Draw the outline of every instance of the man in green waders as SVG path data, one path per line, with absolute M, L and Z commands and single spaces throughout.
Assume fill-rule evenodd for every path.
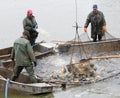
M 86 22 L 84 26 L 84 32 L 87 32 L 87 28 L 90 22 L 91 24 L 91 37 L 93 40 L 93 42 L 96 42 L 98 38 L 99 41 L 102 40 L 102 36 L 104 35 L 104 32 L 107 32 L 106 26 L 106 22 L 104 16 L 102 12 L 98 10 L 98 8 L 96 4 L 94 4 L 93 7 L 93 11 L 89 13 L 88 18 L 87 16 Z
M 21 37 L 16 40 L 15 40 L 11 55 L 11 59 L 16 61 L 15 62 L 15 63 L 13 75 L 11 80 L 15 81 L 18 77 L 23 68 L 25 68 L 29 75 L 30 79 L 32 83 L 36 83 L 37 81 L 34 75 L 33 65 L 36 66 L 36 60 L 34 55 L 33 50 L 30 43 L 28 39 L 29 39 L 30 35 L 28 31 L 25 30 L 23 33 L 22 37 Z

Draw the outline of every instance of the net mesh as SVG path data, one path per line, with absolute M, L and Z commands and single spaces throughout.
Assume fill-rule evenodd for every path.
M 88 33 L 82 33 L 80 36 L 80 38 L 81 42 L 90 41 L 90 36 L 89 38 Z
M 105 40 L 115 39 L 115 37 L 109 33 L 107 32 L 106 32 L 103 37 L 102 39 Z
M 82 33 L 80 36 L 80 40 L 78 41 L 83 42 L 91 41 L 91 39 L 88 34 L 89 33 Z M 104 37 L 103 35 L 102 40 L 110 40 L 115 39 L 115 37 L 109 33 L 107 32 L 105 32 Z

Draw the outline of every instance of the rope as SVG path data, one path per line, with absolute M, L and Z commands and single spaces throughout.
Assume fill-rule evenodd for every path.
M 105 33 L 108 38 L 109 36 L 109 40 L 110 39 L 116 38 L 108 32 L 107 32 Z
M 72 50 L 72 54 L 71 52 L 72 56 L 71 54 L 70 65 L 72 62 L 73 54 L 74 48 L 73 46 Z M 75 35 L 75 38 L 73 42 L 75 42 L 72 44 L 75 44 L 76 37 L 76 33 Z
M 77 22 L 77 0 L 75 0 L 76 12 L 76 24 Z
M 8 88 L 10 80 L 9 77 L 6 81 L 5 94 L 5 98 L 8 98 Z
M 77 17 L 77 0 L 75 0 L 76 12 L 76 26 L 74 26 L 76 29 L 75 37 L 74 41 L 74 45 L 76 40 L 77 42 L 77 39 L 79 43 L 80 41 L 82 46 L 81 47 L 83 50 L 87 58 L 88 58 L 86 52 L 84 48 L 84 44 L 83 46 L 82 43 L 80 39 L 80 37 L 78 33 L 78 30 L 79 26 L 78 28 Z M 74 46 L 72 49 L 72 53 L 70 61 L 70 65 L 72 62 L 73 54 L 74 50 Z M 81 52 L 80 47 L 79 45 L 79 49 L 81 56 L 82 59 L 82 50 Z
M 79 36 L 79 39 L 81 43 L 80 44 L 81 44 L 81 48 L 82 48 L 83 52 L 80 50 L 81 53 L 81 59 L 82 59 L 82 53 L 84 53 L 87 59 L 88 58 L 88 56 L 85 50 L 85 48 Z M 80 46 L 79 47 L 80 47 Z M 80 49 L 80 48 L 79 49 Z
M 108 32 L 105 32 L 103 37 L 103 41 L 104 40 L 117 39 L 115 37 Z
M 89 41 L 91 40 L 87 32 L 86 34 Z

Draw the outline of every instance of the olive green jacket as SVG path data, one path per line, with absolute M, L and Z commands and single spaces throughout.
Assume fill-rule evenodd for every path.
M 99 34 L 103 36 L 104 34 L 103 29 L 102 31 L 102 26 L 105 25 L 106 25 L 106 23 L 103 13 L 100 11 L 96 12 L 98 13 L 93 13 L 93 11 L 91 12 L 90 13 L 87 18 L 86 21 L 85 25 L 83 26 L 87 28 L 90 22 L 91 24 L 91 37 L 93 38 L 96 32 L 98 33 L 96 34 Z
M 16 61 L 16 65 L 19 66 L 28 66 L 32 64 L 32 62 L 35 62 L 36 61 L 35 56 L 33 52 L 33 50 L 29 41 L 29 40 L 26 39 L 22 37 L 20 39 L 19 37 L 16 41 L 15 39 L 13 50 L 12 48 L 11 58 L 15 60 Z

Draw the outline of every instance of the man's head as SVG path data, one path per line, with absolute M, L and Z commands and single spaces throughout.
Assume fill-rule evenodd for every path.
M 96 13 L 98 8 L 96 3 L 95 5 L 94 3 L 93 8 L 93 12 Z
M 30 38 L 30 36 L 29 31 L 25 30 L 23 32 L 23 36 L 28 39 Z
M 32 10 L 28 10 L 27 12 L 27 16 L 30 17 L 34 14 L 33 13 Z

